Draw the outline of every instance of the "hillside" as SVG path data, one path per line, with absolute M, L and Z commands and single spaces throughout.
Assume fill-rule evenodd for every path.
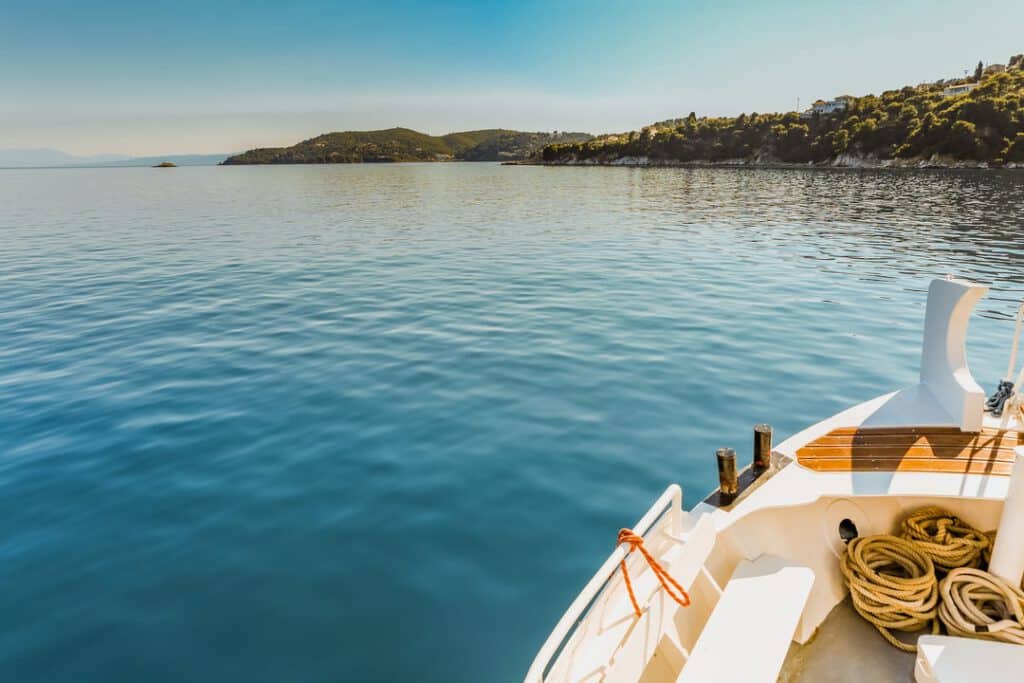
M 536 158 L 539 162 L 557 164 L 645 164 L 716 163 L 761 164 L 784 163 L 848 165 L 939 165 L 1024 164 L 1024 57 L 1012 56 L 1007 67 L 996 65 L 976 74 L 975 78 L 940 81 L 859 97 L 846 96 L 827 102 L 815 102 L 811 110 L 801 113 L 743 114 L 734 118 L 690 117 L 657 123 L 640 131 L 599 137 L 585 142 L 547 145 Z
M 499 129 L 488 130 L 449 134 L 443 137 L 452 147 L 457 159 L 469 161 L 500 161 L 526 159 L 547 145 L 557 143 L 583 142 L 592 138 L 588 133 L 558 133 L 524 132 Z
M 227 158 L 223 163 L 228 165 L 253 164 L 363 163 L 368 162 L 439 161 L 461 160 L 476 161 L 492 161 L 524 159 L 536 153 L 547 144 L 586 141 L 592 136 L 582 133 L 531 133 L 500 129 L 461 132 L 440 136 L 432 136 L 405 128 L 393 128 L 388 130 L 338 132 L 321 135 L 286 148 L 260 148 Z

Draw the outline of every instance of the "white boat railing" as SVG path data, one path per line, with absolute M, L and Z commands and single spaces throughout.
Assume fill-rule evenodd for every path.
M 627 550 L 620 544 L 615 549 L 565 612 L 537 654 L 525 678 L 524 683 L 542 683 L 552 661 L 560 652 L 565 642 L 575 631 L 585 613 L 608 583 L 627 554 Z M 632 529 L 640 536 L 646 535 L 654 526 L 667 510 L 669 514 L 671 537 L 678 538 L 682 532 L 683 513 L 682 508 L 682 491 L 679 485 L 671 484 Z

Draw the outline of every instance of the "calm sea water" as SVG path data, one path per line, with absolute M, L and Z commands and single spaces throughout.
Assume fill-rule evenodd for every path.
M 1004 368 L 1015 301 L 1024 295 L 1024 174 L 967 172 L 567 169 L 440 165 L 0 171 L 0 681 L 518 681 L 561 612 L 614 544 L 617 529 L 636 520 L 669 481 L 681 482 L 690 506 L 715 484 L 713 450 L 731 444 L 748 458 L 751 424 L 771 421 L 780 438 L 843 407 L 914 381 L 928 278 L 955 273 L 995 285 L 972 324 L 970 359 L 977 378 L 990 390 Z

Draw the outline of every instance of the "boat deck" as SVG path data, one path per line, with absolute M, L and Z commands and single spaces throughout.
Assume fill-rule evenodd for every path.
M 985 428 L 978 433 L 965 433 L 956 428 L 938 427 L 900 427 L 870 428 L 844 427 L 833 430 L 798 449 L 796 454 L 799 464 L 812 470 L 826 472 L 845 471 L 934 472 L 960 474 L 984 474 L 1009 476 L 1014 462 L 1014 448 L 1020 443 L 1018 431 Z
M 859 683 L 866 680 L 875 683 L 907 683 L 913 680 L 915 655 L 903 652 L 890 645 L 871 625 L 856 613 L 848 598 L 836 606 L 821 625 L 813 638 L 805 645 L 791 644 L 785 663 L 778 679 L 779 683 Z

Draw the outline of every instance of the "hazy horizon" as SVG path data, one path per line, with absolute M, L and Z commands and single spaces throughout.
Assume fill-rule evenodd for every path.
M 328 131 L 381 129 L 402 126 L 432 134 L 496 127 L 535 131 L 566 130 L 595 133 L 628 130 L 695 111 L 700 115 L 731 115 L 754 111 L 789 111 L 814 99 L 845 93 L 859 95 L 963 74 L 978 62 L 1001 63 L 1024 48 L 1018 28 L 1024 20 L 1024 5 L 982 1 L 973 4 L 912 2 L 897 6 L 875 1 L 862 4 L 797 2 L 723 5 L 702 2 L 617 4 L 608 2 L 549 4 L 534 2 L 338 4 L 305 0 L 286 7 L 268 2 L 202 4 L 189 1 L 165 7 L 144 7 L 116 0 L 79 5 L 60 0 L 49 5 L 4 8 L 0 23 L 0 63 L 18 66 L 0 71 L 0 88 L 10 96 L 0 100 L 0 148 L 50 148 L 76 155 L 157 156 L 179 154 L 216 154 L 259 147 L 286 146 Z

